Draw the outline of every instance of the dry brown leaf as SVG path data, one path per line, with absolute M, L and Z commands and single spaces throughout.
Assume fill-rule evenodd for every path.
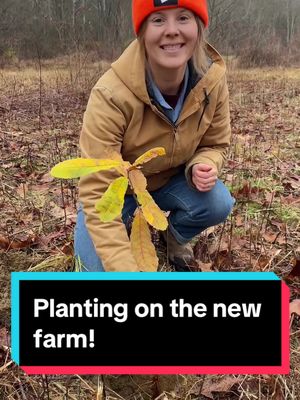
M 275 195 L 275 193 L 273 192 L 265 192 L 264 196 L 267 203 L 270 204 L 274 201 Z
M 130 184 L 135 193 L 140 193 L 145 191 L 147 186 L 147 181 L 145 177 L 141 171 L 137 169 L 133 169 L 129 171 L 129 175 L 128 176 Z
M 11 241 L 8 239 L 2 236 L 0 236 L 0 248 L 1 250 L 18 249 L 23 249 L 31 246 L 37 242 L 37 239 L 35 235 L 31 235 L 33 236 L 29 236 L 22 240 L 15 240 Z
M 197 261 L 198 266 L 201 270 L 203 272 L 211 272 L 212 270 L 213 263 L 209 262 L 211 263 L 206 263 L 199 261 Z
M 257 202 L 257 195 L 262 192 L 264 190 L 258 187 L 252 187 L 250 182 L 246 181 L 244 181 L 242 187 L 233 193 L 234 197 L 239 198 L 255 199 Z
M 11 162 L 6 163 L 2 164 L 2 168 L 7 169 L 8 169 L 14 166 L 15 165 Z
M 266 232 L 261 236 L 269 243 L 274 243 L 278 235 L 278 234 L 270 232 Z
M 58 218 L 63 218 L 65 215 L 64 209 L 63 209 L 55 204 L 52 200 L 49 204 L 49 210 L 50 210 L 53 217 Z
M 277 221 L 273 219 L 273 220 L 270 221 L 271 224 L 275 226 L 280 230 L 278 231 L 284 231 L 285 229 L 285 224 L 283 222 Z
M 240 227 L 244 225 L 244 221 L 242 217 L 243 216 L 237 215 L 235 219 L 235 223 L 236 227 Z
M 292 261 L 293 267 L 290 273 L 289 272 L 288 278 L 300 277 L 300 259 L 298 258 L 294 258 Z
M 19 218 L 18 216 L 18 220 L 21 221 L 19 222 L 26 226 L 27 225 L 33 221 L 33 217 L 34 217 L 32 212 L 31 212 L 27 214 L 21 214 Z
M 8 239 L 3 236 L 0 235 L 0 249 L 7 250 L 9 247 L 9 243 L 10 243 Z
M 200 239 L 199 239 L 194 246 L 193 250 L 194 254 L 194 257 L 197 263 L 197 260 L 201 261 L 202 260 L 206 260 L 207 255 L 208 253 L 208 249 L 207 242 Z
M 131 249 L 137 264 L 141 271 L 146 271 L 153 272 L 157 271 L 158 263 L 158 259 L 156 253 L 155 248 L 151 240 L 151 234 L 147 223 L 142 212 L 139 208 L 135 215 L 133 220 L 131 234 L 130 238 L 131 244 Z
M 142 211 L 145 218 L 150 225 L 159 230 L 166 230 L 168 225 L 167 219 L 164 213 L 158 206 L 155 202 L 150 193 L 145 190 L 145 191 L 137 193 L 137 197 L 138 201 L 141 205 Z
M 38 243 L 36 242 L 38 241 L 36 236 L 34 235 L 32 236 L 28 236 L 25 240 L 15 241 L 10 242 L 9 247 L 9 249 L 22 249 L 30 247 L 34 244 Z
M 243 184 L 243 186 L 234 193 L 234 197 L 238 198 L 243 197 L 249 197 L 249 196 L 251 192 L 251 187 L 248 181 L 244 181 Z
M 152 149 L 146 152 L 136 159 L 132 166 L 135 166 L 140 165 L 148 162 L 154 158 L 158 157 L 159 156 L 164 156 L 166 153 L 164 148 L 160 147 L 155 147 L 157 148 L 152 148 Z
M 69 225 L 75 224 L 77 220 L 77 213 L 75 212 L 70 212 L 72 213 L 67 213 L 67 219 L 66 223 L 67 227 Z
M 233 236 L 232 238 L 231 245 L 231 250 L 238 250 L 242 249 L 242 248 L 247 246 L 249 242 L 247 240 L 237 236 Z
M 272 250 L 267 254 L 263 255 L 260 255 L 258 259 L 252 263 L 253 267 L 255 270 L 262 271 L 266 269 L 273 261 L 281 252 L 283 250 L 279 249 L 276 249 L 276 248 Z
M 300 315 L 300 299 L 296 299 L 294 300 L 290 303 L 290 315 L 291 317 L 292 313 L 294 313 L 298 315 L 299 317 Z
M 8 331 L 5 327 L 2 327 L 0 330 L 0 348 L 4 349 L 5 348 L 10 347 L 11 343 L 10 335 Z
M 280 196 L 281 203 L 284 204 L 290 205 L 291 204 L 295 204 L 300 202 L 300 200 L 299 196 L 293 196 L 293 194 L 289 194 L 288 196 Z
M 290 184 L 293 189 L 298 190 L 300 187 L 300 179 L 299 175 L 291 174 L 290 177 L 290 182 L 289 182 Z
M 231 253 L 225 251 L 223 252 L 219 252 L 215 258 L 214 259 L 214 264 L 215 268 L 220 269 L 231 269 L 233 261 L 232 262 L 232 257 Z
M 210 255 L 216 255 L 214 254 L 218 252 L 221 253 L 228 253 L 229 249 L 229 244 L 227 241 L 223 240 L 221 243 L 221 244 L 217 241 L 215 241 L 208 246 L 208 251 Z
M 74 249 L 73 244 L 72 242 L 68 242 L 66 243 L 62 246 L 60 250 L 66 255 L 69 256 L 73 256 L 74 254 Z
M 49 184 L 48 184 L 44 183 L 46 184 L 30 185 L 30 192 L 47 193 L 51 192 L 50 191 L 50 189 Z M 60 189 L 59 190 L 60 192 Z
M 231 183 L 233 182 L 234 175 L 232 174 L 226 174 L 226 182 Z
M 48 243 L 53 242 L 57 239 L 65 236 L 65 233 L 63 229 L 62 230 L 51 233 L 47 235 L 44 235 L 39 237 L 39 241 L 40 247 L 45 247 L 45 248 L 50 244 Z
M 28 191 L 28 185 L 24 183 L 22 183 L 17 187 L 16 192 L 22 199 L 25 199 L 27 195 Z
M 212 393 L 215 392 L 228 392 L 233 386 L 241 381 L 241 380 L 242 379 L 233 377 L 227 376 L 223 377 L 222 377 L 217 380 L 214 379 L 216 378 L 210 378 L 205 380 L 202 389 L 201 394 L 202 394 L 207 397 L 213 399 L 214 397 Z
M 49 183 L 54 181 L 54 179 L 51 175 L 50 173 L 45 173 L 39 180 L 40 182 L 44 184 Z
M 258 260 L 254 262 L 253 263 L 253 269 L 256 271 L 261 271 L 268 265 L 270 261 L 270 257 L 261 255 Z
M 206 236 L 208 237 L 209 236 L 215 232 L 216 230 L 216 226 L 211 226 L 213 227 L 209 227 L 204 231 Z
M 52 201 L 52 202 L 49 203 L 49 208 L 53 217 L 58 219 L 63 218 L 65 218 L 65 213 L 67 219 L 66 224 L 68 225 L 72 223 L 76 222 L 77 216 L 76 209 L 74 212 L 74 208 L 70 206 L 66 206 L 65 209 L 59 206 Z
M 277 239 L 276 242 L 280 245 L 285 245 L 287 243 L 286 238 L 286 237 L 280 234 Z

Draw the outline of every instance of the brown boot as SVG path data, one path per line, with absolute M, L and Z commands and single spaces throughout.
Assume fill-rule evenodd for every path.
M 164 240 L 167 246 L 167 251 L 168 257 L 171 263 L 174 267 L 176 271 L 181 272 L 189 272 L 197 270 L 196 268 L 196 264 L 192 247 L 190 243 L 184 244 L 179 244 L 175 238 L 170 231 L 171 230 L 167 230 L 161 232 L 163 240 Z

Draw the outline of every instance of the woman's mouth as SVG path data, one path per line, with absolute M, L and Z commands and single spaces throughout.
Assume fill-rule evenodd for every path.
M 169 45 L 164 45 L 160 46 L 164 51 L 171 52 L 175 52 L 181 49 L 184 45 L 185 44 L 167 44 Z

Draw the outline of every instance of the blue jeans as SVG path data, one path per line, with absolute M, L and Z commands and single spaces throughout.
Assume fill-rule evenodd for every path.
M 235 201 L 226 187 L 219 179 L 211 191 L 207 192 L 201 192 L 190 187 L 187 182 L 183 171 L 170 179 L 166 185 L 156 191 L 150 192 L 158 206 L 165 211 L 170 211 L 168 222 L 170 231 L 179 243 L 184 244 L 189 242 L 192 238 L 211 226 L 216 225 L 224 221 L 230 213 Z M 96 252 L 92 241 L 86 227 L 84 215 L 82 208 L 80 207 L 78 213 L 74 239 L 75 255 L 79 259 L 84 271 L 96 272 L 105 271 L 101 261 Z M 123 222 L 127 227 L 137 206 L 133 195 L 126 195 L 122 215 Z

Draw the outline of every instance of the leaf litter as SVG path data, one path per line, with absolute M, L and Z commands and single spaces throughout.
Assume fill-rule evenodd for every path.
M 283 72 L 272 79 L 269 71 L 257 87 L 255 72 L 245 75 L 242 71 L 234 70 L 229 72 L 233 137 L 230 153 L 222 178 L 237 201 L 232 215 L 224 224 L 203 232 L 195 243 L 195 255 L 201 269 L 216 271 L 253 271 L 260 270 L 273 271 L 286 280 L 290 288 L 292 321 L 291 328 L 291 377 L 246 376 L 208 377 L 202 382 L 198 376 L 187 376 L 185 385 L 182 380 L 179 386 L 181 399 L 245 399 L 254 398 L 279 400 L 300 398 L 299 359 L 299 299 L 300 295 L 299 268 L 299 163 L 297 159 L 297 144 L 299 140 L 299 124 L 297 120 L 300 110 L 300 99 L 295 88 L 299 86 L 300 80 L 288 81 Z M 38 73 L 34 78 L 26 79 L 26 71 L 17 71 L 0 82 L 0 105 L 5 109 L 0 120 L 0 143 L 2 151 L 0 198 L 1 211 L 0 232 L 0 276 L 2 284 L 0 306 L 0 341 L 9 331 L 9 272 L 19 270 L 69 270 L 73 269 L 72 256 L 72 242 L 78 197 L 76 180 L 58 182 L 49 175 L 50 167 L 65 159 L 79 157 L 78 141 L 83 113 L 85 109 L 90 88 L 85 89 L 72 87 L 66 80 L 50 70 L 45 70 L 42 92 L 42 112 L 39 116 L 39 98 Z M 44 377 L 28 378 L 12 364 L 1 370 L 0 398 L 12 397 L 21 389 L 29 399 L 34 393 L 55 399 L 62 399 L 67 392 L 75 398 L 79 392 L 82 398 L 94 400 L 98 385 L 90 379 L 86 385 L 78 378 L 52 377 L 46 382 Z M 121 386 L 116 389 L 116 380 L 111 376 L 107 381 L 106 390 L 111 399 L 124 395 L 127 400 L 132 400 L 146 392 L 151 394 L 151 379 L 145 378 L 142 392 L 140 381 L 127 377 L 123 377 Z M 163 249 L 158 254 L 163 271 L 166 263 Z M 7 366 L 7 350 L 0 358 L 0 366 Z M 176 392 L 174 383 L 174 391 L 168 386 L 165 396 L 169 398 Z M 115 397 L 111 388 L 119 394 Z

